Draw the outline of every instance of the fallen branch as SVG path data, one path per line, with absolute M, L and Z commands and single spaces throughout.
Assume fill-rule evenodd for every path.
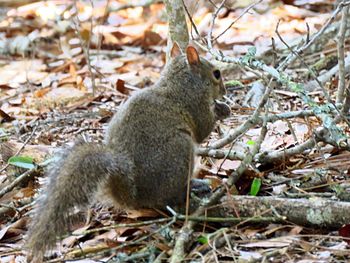
M 325 73 L 324 74 L 317 77 L 318 80 L 322 85 L 329 81 L 332 77 L 338 74 L 339 70 L 339 66 L 338 64 Z M 320 88 L 320 87 L 317 81 L 316 80 L 312 80 L 310 81 L 304 85 L 305 90 L 310 92 Z M 349 55 L 345 58 L 344 63 L 344 70 L 345 72 L 349 72 L 350 70 L 350 55 Z
M 263 124 L 263 118 L 259 116 L 254 116 L 254 115 L 241 125 L 235 129 L 231 130 L 225 137 L 211 144 L 209 148 L 198 148 L 196 153 L 201 156 L 207 156 L 215 158 L 222 158 L 228 155 L 228 159 L 234 160 L 238 159 L 240 160 L 244 159 L 245 155 L 244 153 L 232 151 L 228 152 L 228 150 L 216 149 L 222 147 L 221 145 L 232 141 L 252 127 L 259 124 Z M 266 117 L 267 122 L 274 122 L 278 120 L 282 120 L 294 118 L 300 118 L 305 117 L 316 116 L 312 110 L 302 110 L 300 111 L 296 111 L 277 114 L 271 114 Z
M 13 221 L 13 219 L 14 217 L 19 214 L 20 215 L 22 210 L 24 209 L 33 202 L 34 198 L 32 197 L 26 197 L 28 198 L 23 198 L 17 201 L 13 201 L 9 203 L 5 204 L 0 203 L 0 220 L 4 220 L 7 217 L 11 217 Z
M 34 177 L 34 175 L 38 174 L 38 170 L 36 167 L 25 172 L 18 177 L 8 185 L 1 189 L 0 192 L 0 198 L 4 196 L 5 194 L 9 192 L 22 182 L 26 180 L 30 179 Z
M 257 215 L 264 215 L 264 217 L 275 216 L 274 211 L 275 211 L 281 216 L 286 217 L 286 220 L 298 225 L 307 226 L 320 227 L 328 229 L 339 229 L 342 225 L 350 223 L 350 202 L 333 201 L 319 198 L 307 199 L 294 199 L 290 198 L 268 197 L 240 196 L 232 196 L 228 201 L 226 196 L 224 199 L 230 204 L 235 203 L 235 208 L 242 217 L 253 217 Z M 222 206 L 225 211 L 225 200 Z
M 313 138 L 309 139 L 303 143 L 294 147 L 282 151 L 266 152 L 261 153 L 256 156 L 256 159 L 258 162 L 266 164 L 267 163 L 271 163 L 279 161 L 281 162 L 282 161 L 289 158 L 294 155 L 303 153 L 308 150 L 311 150 L 316 144 L 316 140 Z
M 335 19 L 337 15 L 342 9 L 348 5 L 350 5 L 350 1 L 343 1 L 345 2 L 341 2 L 333 12 L 331 16 L 328 20 L 319 31 L 315 34 L 313 36 L 309 41 L 299 48 L 293 53 L 290 53 L 286 59 L 282 62 L 278 68 L 278 70 L 282 70 L 286 68 L 287 66 L 292 64 L 297 58 L 297 55 L 299 55 L 303 53 L 312 46 L 317 39 L 321 36 L 332 23 Z

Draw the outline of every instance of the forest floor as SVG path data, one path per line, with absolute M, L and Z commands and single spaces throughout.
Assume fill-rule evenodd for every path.
M 199 178 L 208 179 L 213 192 L 235 175 L 235 183 L 220 202 L 221 215 L 207 220 L 202 217 L 192 218 L 198 221 L 187 245 L 186 262 L 350 262 L 350 180 L 349 121 L 336 119 L 335 101 L 338 93 L 341 71 L 345 79 L 345 86 L 349 88 L 350 40 L 349 28 L 344 34 L 345 69 L 339 69 L 339 49 L 342 5 L 335 14 L 335 1 L 290 1 L 295 5 L 269 0 L 254 5 L 253 1 L 229 1 L 218 13 L 212 33 L 216 39 L 215 46 L 225 56 L 237 59 L 261 62 L 256 68 L 237 63 L 225 64 L 220 62 L 227 88 L 226 102 L 231 106 L 231 116 L 219 123 L 208 139 L 199 149 Z M 167 25 L 165 9 L 162 3 L 151 1 L 126 6 L 126 1 L 60 1 L 56 0 L 17 4 L 0 0 L 0 156 L 2 160 L 0 170 L 0 262 L 25 262 L 25 236 L 35 201 L 47 180 L 45 170 L 53 155 L 66 145 L 72 145 L 79 136 L 95 142 L 101 142 L 109 120 L 133 92 L 150 86 L 157 81 L 165 64 Z M 172 255 L 179 231 L 184 223 L 184 217 L 164 211 L 145 210 L 122 211 L 106 202 L 98 201 L 79 213 L 88 215 L 87 219 L 76 223 L 71 231 L 47 258 L 48 263 L 65 260 L 91 262 L 164 262 Z M 192 43 L 205 46 L 203 40 L 210 30 L 213 16 L 217 9 L 209 4 L 199 1 L 198 5 L 187 7 L 202 38 L 197 38 L 193 26 L 190 34 L 197 39 Z M 288 80 L 269 81 L 271 71 L 258 68 L 263 64 L 277 69 L 284 61 L 288 61 L 287 66 L 280 70 Z M 292 51 L 304 45 L 318 33 L 313 45 L 293 61 L 286 60 Z M 266 90 L 273 86 L 267 109 L 261 108 L 259 118 L 252 119 Z M 314 73 L 319 77 L 320 85 L 315 88 Z M 258 144 L 258 150 L 249 161 L 246 157 L 251 155 Z M 258 141 L 265 127 L 267 131 L 263 140 Z M 289 88 L 303 84 L 304 90 Z M 239 136 L 227 138 L 237 130 Z M 202 51 L 202 56 L 212 57 L 209 53 Z M 219 142 L 220 147 L 211 147 Z

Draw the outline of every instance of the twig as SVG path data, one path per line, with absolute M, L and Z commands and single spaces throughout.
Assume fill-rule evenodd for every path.
M 109 226 L 96 228 L 84 231 L 77 234 L 72 233 L 71 235 L 78 235 L 78 236 L 82 235 L 86 235 L 97 232 L 109 230 L 117 228 L 136 227 L 138 227 L 152 224 L 161 223 L 167 222 L 172 220 L 172 218 L 160 218 L 162 219 L 158 219 L 145 221 L 135 223 L 117 224 Z
M 260 69 L 265 72 L 277 79 L 281 83 L 286 85 L 289 87 L 294 85 L 285 74 L 280 73 L 280 71 L 284 70 L 289 64 L 293 62 L 296 58 L 295 54 L 300 54 L 312 45 L 321 34 L 323 32 L 324 32 L 340 11 L 344 6 L 350 5 L 350 1 L 346 2 L 342 2 L 333 13 L 331 18 L 327 21 L 320 31 L 313 36 L 310 41 L 295 51 L 286 58 L 280 65 L 277 69 L 266 65 L 260 61 L 254 60 L 250 61 L 249 66 L 252 67 Z M 213 48 L 211 40 L 212 38 L 212 32 L 215 20 L 217 16 L 218 11 L 213 14 L 211 22 L 211 26 L 207 38 L 207 47 L 210 54 L 217 60 L 222 62 L 239 64 L 247 67 L 248 65 L 244 64 L 240 59 L 225 56 L 217 50 Z M 221 5 L 218 7 L 220 8 L 223 6 Z
M 91 255 L 93 254 L 95 256 L 102 255 L 109 251 L 115 251 L 122 248 L 132 245 L 135 245 L 143 241 L 147 240 L 147 239 L 169 227 L 176 222 L 175 216 L 172 220 L 163 226 L 149 234 L 144 236 L 140 238 L 129 242 L 125 242 L 122 244 L 116 247 L 108 248 L 103 248 L 97 253 L 85 253 L 84 255 L 84 248 L 83 250 L 81 249 L 70 252 L 65 255 L 67 256 L 72 255 L 83 254 L 83 256 L 82 257 L 66 258 L 59 258 L 52 260 L 47 261 L 48 263 L 61 262 L 62 260 L 67 261 L 82 259 L 85 259 L 87 255 Z
M 90 33 L 86 47 L 86 56 L 88 67 L 88 69 L 90 73 L 92 86 L 93 96 L 95 95 L 96 91 L 96 86 L 95 75 L 92 71 L 91 61 L 90 54 L 90 50 L 91 42 L 93 31 L 93 14 L 92 12 L 90 19 Z M 94 7 L 93 0 L 90 0 L 90 2 L 92 10 L 94 10 Z M 78 16 L 77 17 L 78 19 Z
M 256 159 L 258 162 L 265 163 L 269 163 L 279 161 L 279 160 L 288 158 L 297 154 L 299 154 L 303 153 L 308 150 L 312 149 L 316 144 L 317 142 L 321 141 L 334 146 L 334 147 L 339 148 L 338 142 L 334 141 L 331 137 L 328 129 L 324 128 L 319 128 L 314 132 L 314 136 L 310 138 L 303 143 L 291 148 L 283 150 L 284 151 L 266 152 L 260 153 L 256 155 Z M 346 145 L 344 145 L 344 149 L 350 149 L 350 146 Z
M 244 222 L 245 223 L 249 222 L 252 223 L 279 223 L 284 222 L 284 218 L 278 217 L 265 217 L 261 216 L 245 217 L 217 217 L 197 216 L 188 216 L 188 220 L 198 222 L 202 222 L 223 223 L 233 223 L 235 224 Z M 184 220 L 186 219 L 186 215 L 177 215 L 176 218 L 180 220 Z
M 214 28 L 215 22 L 216 17 L 217 17 L 219 12 L 224 5 L 226 1 L 227 0 L 223 0 L 218 7 L 214 13 L 213 13 L 211 21 L 211 25 L 207 36 L 207 43 L 209 51 L 212 50 L 213 50 L 212 41 L 212 33 Z M 216 53 L 218 52 L 213 52 Z
M 16 215 L 11 218 L 13 218 L 17 215 L 22 215 L 21 212 L 25 209 L 32 204 L 34 198 L 32 197 L 27 197 L 16 201 L 13 201 L 7 204 L 0 204 L 0 219 L 3 219 L 9 212 L 14 211 L 16 212 Z
M 92 70 L 91 61 L 89 52 L 90 48 L 90 44 L 93 31 L 92 32 L 93 26 L 93 21 L 92 23 L 93 16 L 91 13 L 90 35 L 88 40 L 86 44 L 78 28 L 78 23 L 80 26 L 80 21 L 78 15 L 78 11 L 77 0 L 74 0 L 76 12 L 77 12 L 76 17 L 76 23 L 73 18 L 72 22 L 75 28 L 74 28 L 79 39 L 81 47 L 83 51 L 87 64 L 91 79 L 93 96 L 95 96 L 96 89 L 95 78 L 94 74 Z M 91 3 L 93 9 L 93 5 L 92 0 L 91 1 Z
M 13 156 L 17 156 L 25 147 L 31 139 L 33 136 L 38 127 L 38 122 L 34 127 L 29 137 L 27 138 L 23 144 L 17 151 Z M 0 169 L 0 173 L 1 173 L 5 170 L 7 169 L 10 164 L 8 162 L 4 167 Z M 38 121 L 37 119 L 36 121 Z
M 162 3 L 162 0 L 146 0 L 148 1 L 143 1 L 143 3 L 137 4 L 124 4 L 120 6 L 116 7 L 111 6 L 108 8 L 109 12 L 116 12 L 130 8 L 143 7 L 148 7 L 153 4 Z
M 335 75 L 339 72 L 339 65 L 337 64 L 332 68 L 322 75 L 320 76 L 318 76 L 318 81 L 322 84 L 326 83 L 328 81 Z M 306 83 L 304 87 L 306 91 L 314 91 L 320 85 L 315 81 L 317 80 L 312 80 L 307 83 Z M 350 55 L 347 55 L 344 60 L 345 72 L 348 72 L 350 69 Z
M 228 158 L 232 153 L 232 150 L 234 145 L 234 141 L 232 141 L 230 146 L 229 149 L 223 157 L 222 161 L 221 161 L 219 166 L 218 167 L 216 174 L 216 176 L 218 176 L 220 171 L 221 171 L 223 165 Z M 237 153 L 235 150 L 234 153 Z
M 112 0 L 107 0 L 106 3 L 104 10 L 104 13 L 101 19 L 100 20 L 100 25 L 103 25 L 106 21 L 108 18 L 109 14 L 109 10 L 110 2 Z M 96 47 L 97 53 L 97 57 L 99 57 L 101 50 L 102 41 L 103 35 L 101 31 L 100 33 L 100 27 L 97 27 L 98 31 L 97 30 L 98 38 Z M 92 52 L 94 50 L 90 49 L 90 53 L 91 57 L 93 55 Z
M 270 85 L 268 85 L 263 96 L 260 101 L 258 106 L 255 110 L 251 117 L 245 122 L 235 129 L 230 131 L 225 137 L 213 143 L 209 146 L 212 149 L 216 149 L 221 148 L 234 140 L 241 134 L 242 134 L 255 125 L 260 119 L 259 114 L 260 114 L 260 110 L 266 103 L 268 99 L 272 89 L 271 90 Z
M 213 48 L 212 41 L 212 34 L 215 23 L 216 18 L 218 15 L 218 13 L 223 6 L 226 0 L 223 0 L 217 9 L 216 12 L 213 13 L 210 25 L 211 25 L 207 36 L 207 47 L 209 52 L 216 60 L 228 63 L 235 63 L 246 67 L 249 65 L 246 65 L 239 59 L 225 56 L 217 50 Z M 275 69 L 266 65 L 265 64 L 258 61 L 251 61 L 251 66 L 262 69 L 264 71 L 268 73 L 275 78 L 279 80 L 281 80 L 281 74 Z
M 283 70 L 289 65 L 294 62 L 296 58 L 297 58 L 295 54 L 300 54 L 304 52 L 319 38 L 333 21 L 337 15 L 345 6 L 350 5 L 350 1 L 345 1 L 340 3 L 334 11 L 331 16 L 319 31 L 315 34 L 313 36 L 310 40 L 310 41 L 306 43 L 295 51 L 295 53 L 292 53 L 288 55 L 286 59 L 282 62 L 281 63 L 277 70 Z
M 338 148 L 338 145 L 333 141 L 327 135 L 326 129 L 322 128 L 322 129 L 315 131 L 315 137 L 312 137 L 300 144 L 291 148 L 280 151 L 279 150 L 271 152 L 263 152 L 256 155 L 255 160 L 260 163 L 271 163 L 286 159 L 297 154 L 301 154 L 308 150 L 312 149 L 316 144 L 316 142 L 321 141 L 332 145 Z M 238 152 L 220 149 L 199 148 L 196 153 L 201 156 L 208 156 L 214 158 L 218 158 L 218 159 L 226 157 L 231 160 L 244 160 L 245 154 L 241 152 Z
M 238 152 L 230 150 L 217 149 L 203 148 L 199 148 L 198 150 L 197 148 L 196 154 L 200 156 L 205 156 L 220 159 L 225 158 L 231 160 L 243 160 L 245 156 L 246 155 L 242 152 Z
M 272 66 L 275 67 L 276 67 L 277 55 L 275 44 L 275 40 L 272 36 L 271 43 L 272 41 L 272 49 L 273 53 Z M 298 139 L 295 132 L 293 127 L 291 123 L 287 118 L 285 121 L 287 123 L 289 130 L 290 130 L 293 137 L 296 143 L 297 142 L 298 144 Z M 276 101 L 278 106 L 278 110 L 280 110 L 282 109 L 282 105 L 281 104 L 280 99 L 276 94 L 274 91 L 272 94 L 273 97 Z
M 349 84 L 345 91 L 345 101 L 342 109 L 342 113 L 345 115 L 347 115 L 349 113 L 350 105 L 350 81 Z
M 32 178 L 34 175 L 38 173 L 38 169 L 36 167 L 25 172 L 18 177 L 8 185 L 1 189 L 0 192 L 0 198 L 4 196 L 5 194 L 9 192 L 22 182 L 25 180 Z
M 248 153 L 241 163 L 237 170 L 232 173 L 227 183 L 228 187 L 231 188 L 245 171 L 248 167 L 253 161 L 253 160 L 256 154 L 257 155 L 260 150 L 261 145 L 264 140 L 267 133 L 267 117 L 266 119 L 267 113 L 267 106 L 265 112 L 265 117 L 263 123 L 259 137 L 255 143 L 252 149 L 251 153 Z M 264 94 L 270 94 L 270 88 L 266 89 L 269 90 Z M 263 107 L 263 105 L 260 106 Z
M 349 126 L 350 126 L 350 122 L 347 119 L 339 110 L 331 98 L 328 92 L 327 91 L 320 82 L 317 77 L 315 73 L 300 55 L 293 50 L 286 42 L 279 33 L 278 31 L 279 21 L 276 27 L 276 29 L 275 31 L 277 35 L 281 41 L 295 56 L 295 57 L 299 59 L 306 68 L 308 68 L 309 71 L 312 75 L 324 94 L 325 98 L 326 98 L 328 103 L 333 106 L 336 111 Z M 331 129 L 330 130 L 333 134 L 335 139 L 337 137 L 335 133 L 336 126 L 334 120 L 334 127 L 332 124 L 332 126 L 334 129 L 335 130 Z
M 339 76 L 338 88 L 337 92 L 336 103 L 343 103 L 344 101 L 345 79 L 345 54 L 344 49 L 345 35 L 347 28 L 347 16 L 349 12 L 349 6 L 346 6 L 342 11 L 342 15 L 341 22 L 338 34 L 337 47 L 338 54 Z
M 200 34 L 195 23 L 194 22 L 192 17 L 184 1 L 185 0 L 182 0 L 183 6 L 186 13 L 190 21 L 191 25 L 195 31 L 198 37 L 201 38 Z M 191 29 L 191 35 L 193 39 L 192 31 Z
M 258 154 L 257 154 L 256 158 L 258 162 L 263 163 L 270 163 L 275 162 L 279 160 L 282 160 L 291 156 L 293 156 L 297 154 L 305 152 L 307 150 L 309 150 L 315 146 L 316 142 L 314 138 L 309 139 L 303 143 L 296 146 L 292 148 L 283 150 L 284 151 L 265 152 Z
M 293 55 L 294 53 L 295 58 L 299 58 L 299 59 L 303 64 L 304 66 L 308 68 L 309 71 L 312 75 L 317 83 L 322 90 L 329 103 L 333 104 L 334 107 L 336 108 L 329 95 L 327 91 L 325 90 L 323 86 L 318 79 L 315 73 L 298 53 L 292 49 L 284 39 L 283 39 L 278 30 L 279 26 L 281 20 L 279 20 L 276 27 L 275 32 L 282 43 L 290 50 Z
M 227 28 L 216 37 L 215 37 L 214 41 L 215 41 L 228 31 L 233 25 L 247 13 L 254 7 L 258 4 L 262 2 L 264 0 L 258 0 L 260 1 L 256 1 L 256 2 L 251 4 L 243 10 L 241 14 L 236 18 L 233 21 Z
M 315 113 L 311 110 L 298 110 L 300 111 L 283 112 L 285 113 L 274 114 L 268 115 L 266 118 L 267 122 L 274 122 L 278 120 L 282 120 L 294 118 L 302 118 L 306 117 L 315 116 Z M 262 124 L 263 120 L 263 118 L 259 116 L 257 119 L 257 123 L 255 124 Z

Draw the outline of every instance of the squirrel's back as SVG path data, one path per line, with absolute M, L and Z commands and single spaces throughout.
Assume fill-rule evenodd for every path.
M 125 177 L 125 182 L 116 181 L 112 177 L 107 183 L 107 188 L 109 193 L 116 202 L 121 206 L 135 208 L 147 207 L 164 208 L 164 204 L 173 205 L 183 202 L 183 196 L 178 194 L 179 191 L 185 193 L 186 180 L 189 169 L 188 167 L 184 177 L 169 176 L 173 174 L 177 174 L 184 171 L 176 171 L 188 166 L 194 152 L 194 145 L 191 133 L 191 128 L 181 115 L 184 114 L 175 107 L 172 101 L 159 91 L 157 87 L 141 91 L 124 104 L 119 111 L 113 118 L 107 132 L 106 143 L 107 147 L 114 151 L 127 155 L 134 168 L 134 170 Z M 169 185 L 174 186 L 169 191 Z M 188 153 L 185 158 L 181 155 Z

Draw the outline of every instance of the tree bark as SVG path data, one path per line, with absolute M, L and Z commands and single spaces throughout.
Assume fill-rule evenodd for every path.
M 172 47 L 174 42 L 178 42 L 177 43 L 182 51 L 186 51 L 185 50 L 189 43 L 189 35 L 183 3 L 181 0 L 164 0 L 165 5 L 168 18 L 169 29 L 168 30 L 167 54 L 167 62 L 170 55 L 171 46 Z
M 226 217 L 234 216 L 228 207 L 232 205 L 241 217 L 247 217 L 262 216 L 267 217 L 276 216 L 275 210 L 280 216 L 285 217 L 287 221 L 303 226 L 310 226 L 318 228 L 337 229 L 341 227 L 342 225 L 350 223 L 350 202 L 333 201 L 320 198 L 300 199 L 273 197 L 238 196 L 233 196 L 229 201 L 226 196 L 223 199 L 224 205 L 221 206 L 220 211 L 216 212 Z

